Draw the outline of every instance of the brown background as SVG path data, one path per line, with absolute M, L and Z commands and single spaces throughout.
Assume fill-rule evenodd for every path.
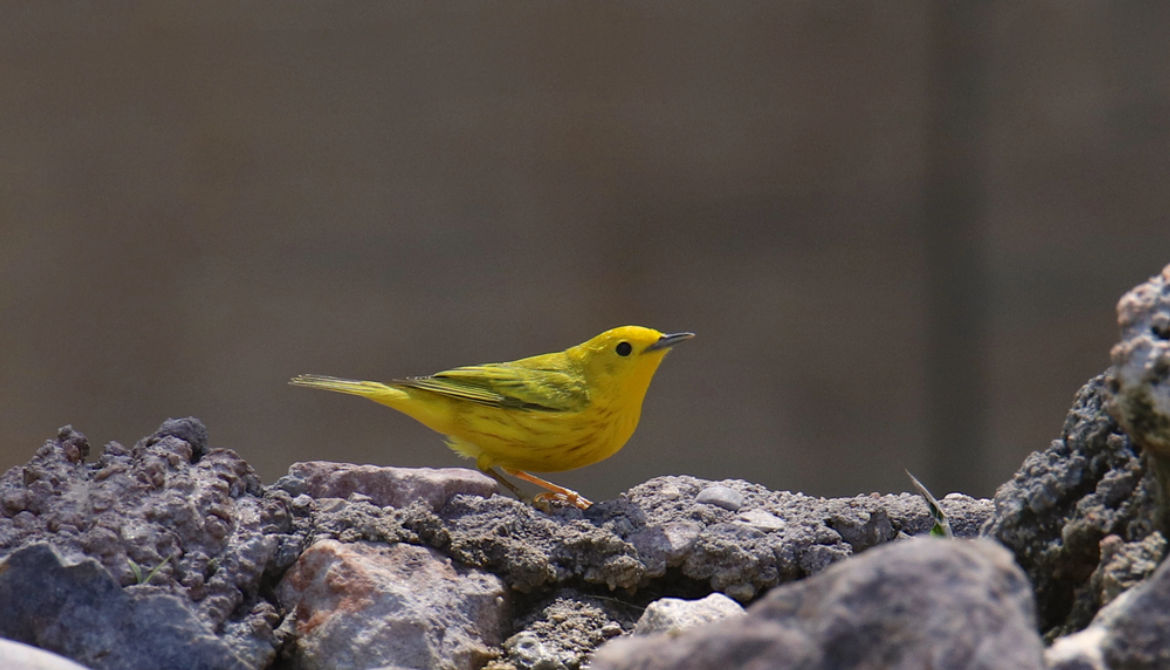
M 1158 3 L 952 3 L 719 2 L 155 3 L 137 10 L 92 12 L 89 4 L 7 3 L 0 14 L 0 468 L 22 463 L 61 424 L 72 423 L 95 442 L 133 442 L 169 416 L 199 415 L 216 445 L 236 449 L 271 482 L 297 459 L 442 466 L 459 463 L 428 430 L 371 403 L 286 387 L 289 375 L 312 372 L 380 379 L 560 349 L 623 322 L 700 334 L 669 357 L 652 387 L 638 434 L 617 458 L 555 479 L 601 499 L 659 473 L 736 478 L 823 495 L 907 489 L 906 467 L 936 490 L 989 495 L 1029 453 L 1057 435 L 1074 391 L 1107 364 L 1117 297 L 1170 261 L 1170 59 L 1165 45 L 1170 5 Z

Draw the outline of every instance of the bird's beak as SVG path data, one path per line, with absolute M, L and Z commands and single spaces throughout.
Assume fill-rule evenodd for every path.
M 645 349 L 646 352 L 669 348 L 678 343 L 693 338 L 696 334 L 689 332 L 678 332 L 680 333 L 665 334 Z

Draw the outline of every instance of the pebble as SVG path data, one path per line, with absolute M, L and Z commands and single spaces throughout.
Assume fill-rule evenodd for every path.
M 744 500 L 743 495 L 739 492 L 729 487 L 719 484 L 715 484 L 705 488 L 699 492 L 696 498 L 697 503 L 710 504 L 732 511 L 737 511 L 742 507 Z

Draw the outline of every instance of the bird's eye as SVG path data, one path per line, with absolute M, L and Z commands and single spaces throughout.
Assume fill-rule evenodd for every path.
M 621 356 L 628 356 L 632 351 L 632 346 L 629 342 L 621 341 L 616 347 L 616 353 Z

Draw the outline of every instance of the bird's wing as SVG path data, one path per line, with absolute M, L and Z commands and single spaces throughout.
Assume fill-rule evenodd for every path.
M 426 390 L 450 397 L 504 408 L 567 412 L 583 410 L 588 403 L 589 396 L 586 384 L 578 376 L 559 370 L 544 369 L 512 364 L 488 364 L 462 367 L 439 372 L 429 376 L 394 380 L 393 384 Z

